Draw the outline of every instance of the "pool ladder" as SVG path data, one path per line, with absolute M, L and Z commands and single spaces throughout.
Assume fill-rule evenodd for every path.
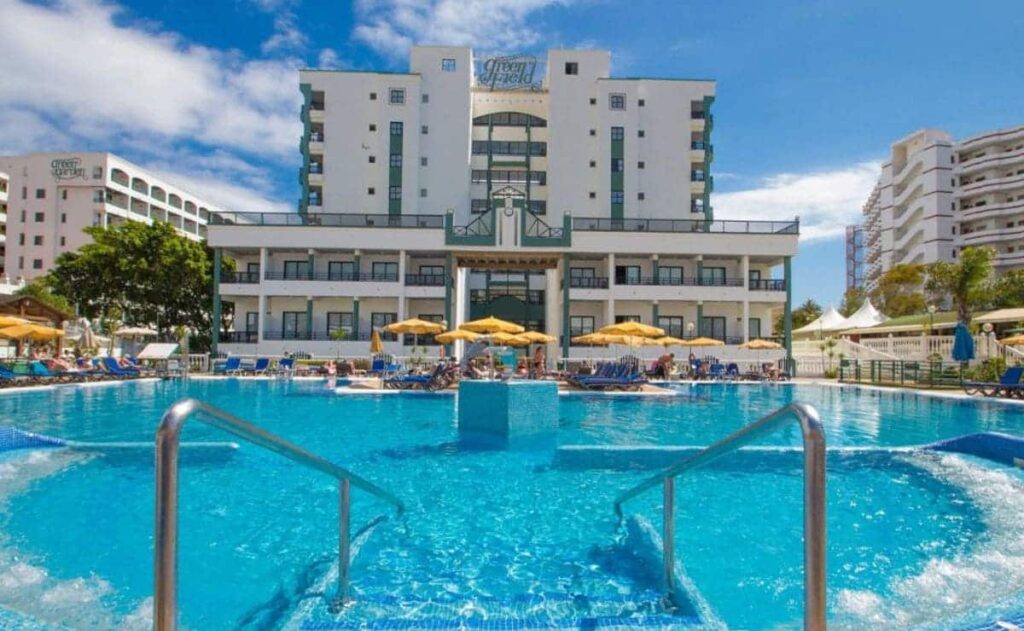
M 826 627 L 826 534 L 825 511 L 825 439 L 818 413 L 813 407 L 798 402 L 785 406 L 636 485 L 618 496 L 614 502 L 615 511 L 621 520 L 623 503 L 660 484 L 663 488 L 663 573 L 668 597 L 671 601 L 675 592 L 675 478 L 691 471 L 797 421 L 801 428 L 804 450 L 804 575 L 805 583 L 804 628 L 808 631 L 824 631 Z
M 156 435 L 156 485 L 154 627 L 157 631 L 172 631 L 177 629 L 178 618 L 177 599 L 178 497 L 178 457 L 180 434 L 186 420 L 193 417 L 207 424 L 229 432 L 255 445 L 279 454 L 304 466 L 335 478 L 339 484 L 339 590 L 331 603 L 333 608 L 341 608 L 348 602 L 350 551 L 350 491 L 354 486 L 389 503 L 400 513 L 404 511 L 404 504 L 393 495 L 359 476 L 325 459 L 224 411 L 196 399 L 183 399 L 170 407 L 163 416 Z

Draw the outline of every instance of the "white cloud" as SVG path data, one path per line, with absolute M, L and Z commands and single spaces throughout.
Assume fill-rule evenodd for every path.
M 345 65 L 336 51 L 330 48 L 325 48 L 319 53 L 317 63 L 317 68 L 324 69 L 338 69 L 344 67 Z
M 551 7 L 569 4 L 575 0 L 359 0 L 356 5 L 358 22 L 353 32 L 355 39 L 368 45 L 383 55 L 394 60 L 403 58 L 413 43 L 437 44 L 481 47 L 490 50 L 521 50 L 530 48 L 540 40 L 540 30 L 526 20 L 532 13 Z
M 39 111 L 64 133 L 86 139 L 145 136 L 157 142 L 190 141 L 212 146 L 222 146 L 280 159 L 292 157 L 300 131 L 297 113 L 300 102 L 295 76 L 298 60 L 248 61 L 235 52 L 218 50 L 190 43 L 174 33 L 114 22 L 121 8 L 96 0 L 59 0 L 55 5 L 43 6 L 19 0 L 0 0 L 0 11 L 9 27 L 0 38 L 0 110 Z
M 145 163 L 145 167 L 160 176 L 226 210 L 245 212 L 288 212 L 296 210 L 294 204 L 274 199 L 273 184 L 267 176 L 266 170 L 225 152 L 216 152 L 205 155 L 188 154 L 164 156 Z
M 785 220 L 800 216 L 801 238 L 805 240 L 832 238 L 843 234 L 846 225 L 860 222 L 861 210 L 876 182 L 881 170 L 881 161 L 867 161 L 840 168 L 806 173 L 783 173 L 764 178 L 760 186 L 752 189 L 716 194 L 712 200 L 716 218 L 746 220 Z
M 307 42 L 307 38 L 297 27 L 295 14 L 290 11 L 283 11 L 274 18 L 274 32 L 271 37 L 264 41 L 261 46 L 261 51 L 265 54 L 287 51 L 295 51 L 303 49 Z

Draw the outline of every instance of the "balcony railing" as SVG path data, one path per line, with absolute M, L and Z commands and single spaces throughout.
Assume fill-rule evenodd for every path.
M 278 271 L 267 271 L 263 277 L 267 280 L 322 281 L 351 282 L 398 282 L 398 274 L 365 272 L 353 273 L 336 273 L 324 272 L 309 274 Z
M 221 275 L 221 283 L 259 284 L 260 276 L 258 272 L 223 272 Z
M 444 215 L 403 215 L 344 213 L 317 213 L 313 214 L 283 213 L 260 213 L 219 212 L 210 214 L 210 225 L 229 225 L 248 226 L 252 225 L 346 227 L 363 228 L 411 228 L 444 229 Z
M 601 289 L 607 289 L 609 286 L 609 278 L 605 277 L 569 277 L 569 287 L 574 288 Z
M 573 217 L 572 231 L 645 232 L 662 232 L 681 233 L 692 232 L 736 234 L 799 235 L 799 221 L 738 221 L 734 220 L 716 221 L 675 219 L 619 219 L 588 217 Z
M 447 276 L 443 274 L 405 274 L 405 286 L 445 287 Z
M 691 174 L 691 182 L 705 182 L 705 173 L 697 171 L 693 171 Z
M 503 297 L 512 297 L 520 300 L 528 304 L 540 305 L 545 303 L 545 290 L 491 290 L 489 296 L 487 290 L 479 289 L 470 290 L 470 302 L 474 304 L 483 304 L 495 299 Z
M 702 141 L 691 141 L 691 150 L 705 150 L 706 144 Z
M 785 291 L 786 287 L 786 283 L 785 279 L 758 279 L 749 281 L 749 289 L 755 291 Z
M 743 287 L 743 281 L 739 278 L 709 278 L 687 277 L 670 277 L 643 276 L 639 277 L 620 277 L 616 279 L 615 285 L 624 285 L 671 286 L 706 286 L 729 287 Z
M 225 343 L 238 343 L 255 344 L 258 340 L 258 332 L 254 331 L 230 331 L 232 332 L 222 333 L 220 340 Z

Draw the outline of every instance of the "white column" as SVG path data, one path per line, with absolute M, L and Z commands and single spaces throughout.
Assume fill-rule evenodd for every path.
M 397 317 L 398 321 L 404 321 L 407 317 L 407 305 L 405 280 L 406 274 L 406 250 L 400 250 L 398 261 L 398 298 Z M 404 335 L 399 334 L 397 338 L 399 344 L 404 344 Z
M 455 307 L 453 315 L 454 321 L 452 329 L 458 328 L 462 324 L 467 321 L 468 303 L 468 285 L 469 269 L 464 267 L 457 267 L 455 275 Z M 462 357 L 464 350 L 464 342 L 458 340 L 454 346 L 454 352 L 457 357 Z
M 614 292 L 615 270 L 615 254 L 609 253 L 607 257 L 607 275 L 609 287 L 608 299 L 606 303 L 605 321 L 605 325 L 609 325 L 614 323 L 615 305 Z
M 742 336 L 745 343 L 749 341 L 749 323 L 750 307 L 749 300 L 744 299 L 742 303 L 742 317 L 741 322 L 742 332 Z
M 267 318 L 267 311 L 268 305 L 264 282 L 265 276 L 268 270 L 268 253 L 267 248 L 260 248 L 259 261 L 259 272 L 260 276 L 258 286 L 258 292 L 257 348 L 257 352 L 262 352 L 262 347 L 264 340 L 264 334 Z
M 545 328 L 544 332 L 555 337 L 557 341 L 547 345 L 546 357 L 558 357 L 551 353 L 558 353 L 558 344 L 557 339 L 561 333 L 562 329 L 560 304 L 561 300 L 561 294 L 559 269 L 557 267 L 545 269 Z

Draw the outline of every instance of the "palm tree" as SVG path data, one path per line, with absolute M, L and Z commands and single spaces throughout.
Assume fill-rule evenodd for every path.
M 927 273 L 926 289 L 941 302 L 948 296 L 957 312 L 957 320 L 965 324 L 970 324 L 972 308 L 984 302 L 983 287 L 992 270 L 992 260 L 996 252 L 991 247 L 972 247 L 961 250 L 958 262 L 939 262 L 929 265 Z

